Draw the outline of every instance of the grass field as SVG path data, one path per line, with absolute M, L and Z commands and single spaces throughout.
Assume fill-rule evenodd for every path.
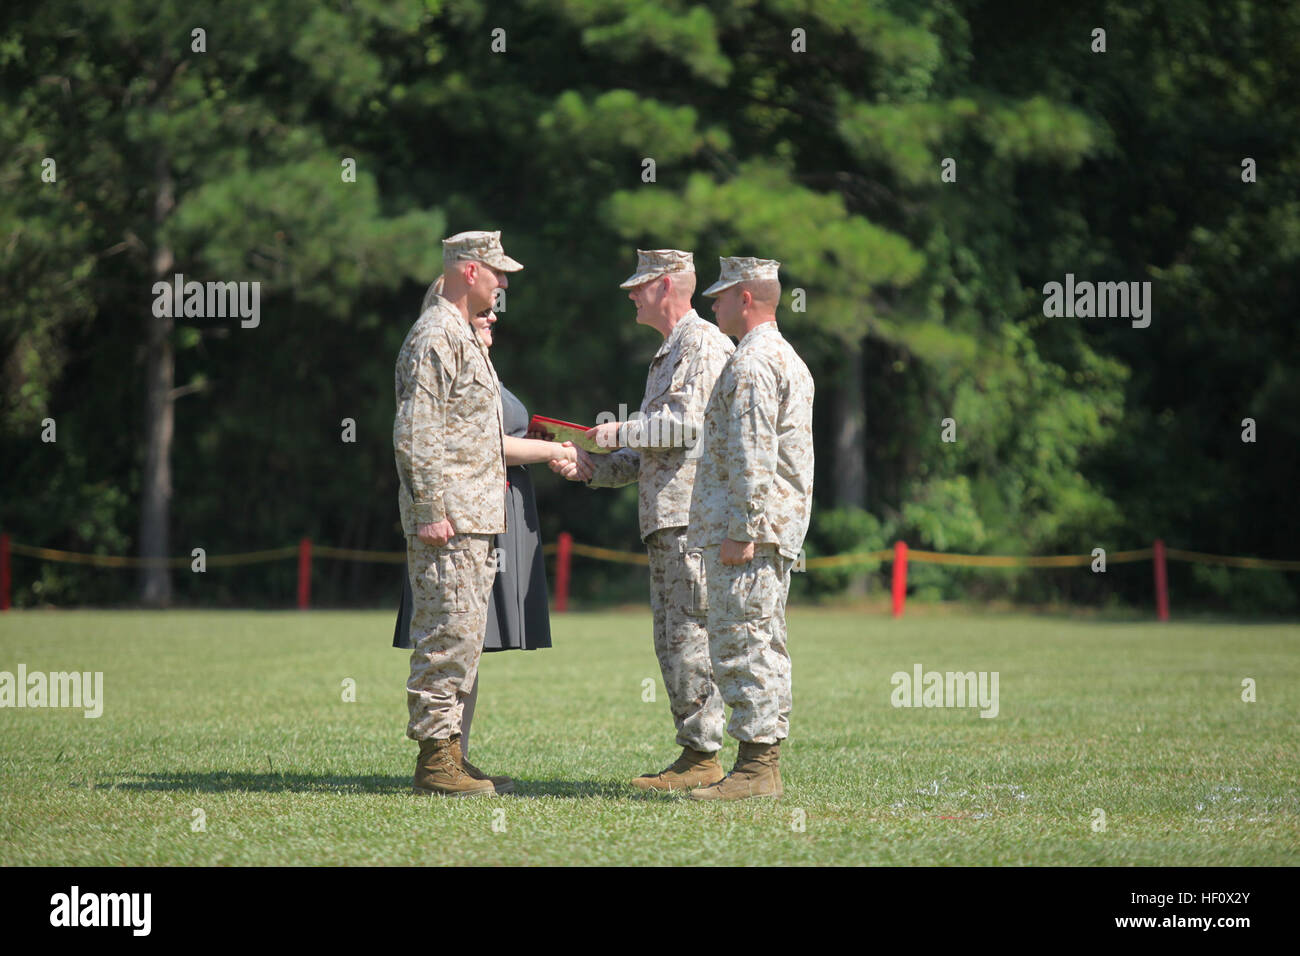
M 900 621 L 860 613 L 794 608 L 789 616 L 795 698 L 791 738 L 782 750 L 783 800 L 704 804 L 630 789 L 627 778 L 665 766 L 678 753 L 644 613 L 557 615 L 554 650 L 486 656 L 471 755 L 484 770 L 515 775 L 520 795 L 470 800 L 420 799 L 408 794 L 416 746 L 404 737 L 407 654 L 389 647 L 394 615 L 384 612 L 11 612 L 0 616 L 0 671 L 103 671 L 104 711 L 97 720 L 68 709 L 0 709 L 0 865 L 514 864 L 871 864 L 1296 865 L 1300 857 L 1300 627 L 1282 624 L 1135 624 L 1046 617 L 912 614 Z M 986 720 L 973 709 L 892 707 L 890 675 L 920 663 L 927 670 L 999 672 L 999 714 Z M 1243 678 L 1257 681 L 1257 702 L 1242 702 Z M 642 702 L 645 678 L 654 678 L 657 702 Z M 355 681 L 355 703 L 342 700 L 347 678 Z M 729 739 L 722 756 L 729 768 L 736 746 Z

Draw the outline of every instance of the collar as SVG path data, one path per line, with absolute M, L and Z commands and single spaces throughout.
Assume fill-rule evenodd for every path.
M 671 333 L 667 336 L 654 356 L 654 359 L 659 359 L 670 352 L 682 334 L 683 327 L 696 320 L 702 320 L 695 310 L 691 309 L 678 320 Z
M 776 321 L 770 321 L 757 326 L 740 339 L 738 346 L 756 340 L 758 337 L 769 334 L 781 335 Z
M 463 338 L 470 340 L 482 350 L 486 351 L 469 320 L 465 318 L 457 307 L 448 300 L 437 294 L 430 308 L 438 308 L 447 314 L 449 320 L 446 324 L 450 331 Z
M 429 307 L 446 312 L 448 318 L 455 316 L 456 321 L 447 324 L 458 330 L 460 334 L 473 334 L 473 326 L 469 324 L 469 320 L 459 313 L 461 311 L 440 295 L 434 295 L 433 302 Z

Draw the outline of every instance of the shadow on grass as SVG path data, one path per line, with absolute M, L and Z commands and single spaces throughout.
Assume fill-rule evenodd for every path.
M 155 773 L 137 775 L 134 779 L 97 780 L 93 788 L 141 792 L 162 791 L 221 793 L 232 792 L 371 794 L 391 794 L 410 795 L 412 777 L 369 775 L 361 776 L 300 774 L 296 773 L 240 773 L 215 771 L 167 774 Z M 611 781 L 530 780 L 517 778 L 514 797 L 525 798 L 556 797 L 573 799 L 594 798 L 627 798 L 645 800 L 672 799 L 672 795 L 637 790 L 627 785 Z
M 96 781 L 96 788 L 132 791 L 234 792 L 354 793 L 359 794 L 410 792 L 411 776 L 380 776 L 316 775 L 287 772 L 248 773 L 213 771 L 214 772 L 152 773 L 135 775 L 134 779 L 113 779 Z

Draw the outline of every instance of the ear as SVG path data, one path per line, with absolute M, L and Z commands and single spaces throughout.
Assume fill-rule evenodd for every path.
M 478 272 L 478 263 L 472 260 L 466 260 L 462 270 L 462 275 L 467 285 L 474 285 Z

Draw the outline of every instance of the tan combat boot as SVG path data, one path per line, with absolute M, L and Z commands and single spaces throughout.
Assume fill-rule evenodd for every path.
M 670 790 L 689 789 L 713 784 L 723 779 L 724 774 L 715 752 L 703 752 L 685 746 L 682 754 L 674 763 L 657 774 L 646 774 L 632 780 L 632 786 L 645 790 Z
M 488 780 L 493 786 L 496 793 L 501 794 L 513 793 L 515 789 L 514 782 L 510 777 L 501 775 L 497 776 L 489 776 L 485 774 L 465 758 L 461 749 L 459 734 L 452 738 L 456 758 L 469 776 L 476 780 Z
M 458 755 L 458 739 L 430 739 L 420 741 L 420 749 L 413 781 L 413 794 L 424 795 L 465 796 L 494 795 L 496 791 L 490 780 L 478 780 L 469 776 L 461 765 Z
M 689 794 L 690 798 L 698 800 L 736 800 L 754 797 L 769 797 L 778 798 L 784 794 L 779 769 L 779 753 L 780 743 L 765 744 L 742 741 L 739 746 L 738 758 L 732 771 L 719 783 L 693 791 Z

